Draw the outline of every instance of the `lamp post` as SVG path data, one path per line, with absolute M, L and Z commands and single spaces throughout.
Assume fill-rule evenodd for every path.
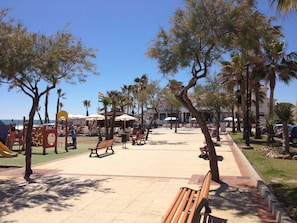
M 246 109 L 245 126 L 245 137 L 246 147 L 250 147 L 249 137 L 250 135 L 249 117 L 249 111 L 250 101 L 249 84 L 249 64 L 247 64 L 246 67 Z

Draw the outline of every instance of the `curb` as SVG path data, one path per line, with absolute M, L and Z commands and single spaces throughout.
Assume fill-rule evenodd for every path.
M 241 158 L 243 162 L 247 168 L 250 175 L 251 179 L 257 187 L 258 190 L 261 196 L 262 197 L 269 208 L 272 214 L 275 218 L 277 223 L 291 223 L 293 222 L 291 218 L 287 215 L 280 203 L 279 203 L 277 199 L 265 184 L 262 179 L 250 163 L 241 150 L 233 140 L 228 133 L 228 136 L 229 140 L 233 142 L 237 151 L 236 151 Z

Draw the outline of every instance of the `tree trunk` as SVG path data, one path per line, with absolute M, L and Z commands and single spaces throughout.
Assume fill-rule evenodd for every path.
M 57 115 L 59 112 L 60 98 L 59 96 L 58 96 L 57 102 L 56 113 Z
M 274 80 L 270 80 L 270 94 L 269 101 L 270 99 L 269 110 L 269 117 L 271 118 L 273 117 L 274 97 L 275 81 L 276 80 L 272 81 Z
M 35 98 L 33 98 L 32 107 L 29 114 L 29 118 L 26 129 L 25 142 L 25 152 L 26 156 L 25 159 L 26 163 L 25 170 L 25 174 L 24 178 L 28 181 L 30 180 L 30 176 L 33 172 L 31 166 L 32 147 L 32 130 L 34 121 L 35 111 L 36 113 L 36 108 L 38 108 L 39 100 L 39 96 L 35 96 Z
M 235 126 L 234 113 L 234 106 L 232 106 L 232 132 L 234 135 L 235 131 Z
M 289 152 L 289 135 L 288 128 L 288 124 L 287 122 L 283 122 L 283 149 L 286 154 L 290 153 Z
M 108 139 L 108 121 L 107 112 L 107 108 L 105 105 L 104 110 L 105 118 L 104 122 L 105 128 L 105 139 Z
M 157 120 L 158 114 L 157 110 L 155 108 L 155 113 L 153 114 L 153 118 L 151 119 L 149 124 L 147 128 L 146 139 L 147 141 L 148 139 L 149 133 L 152 126 L 152 123 Z
M 210 135 L 206 122 L 203 118 L 201 114 L 193 105 L 191 101 L 188 97 L 186 89 L 188 89 L 196 82 L 195 78 L 191 80 L 190 81 L 187 87 L 183 90 L 181 92 L 177 97 L 180 101 L 193 115 L 196 119 L 198 123 L 201 128 L 203 134 L 204 134 L 206 142 L 209 152 L 209 162 L 210 168 L 213 178 L 214 182 L 221 182 L 220 179 L 218 165 L 217 157 L 215 147 Z
M 255 121 L 256 123 L 255 134 L 254 138 L 256 139 L 260 139 L 262 138 L 261 135 L 260 125 L 259 118 L 259 113 L 260 115 L 259 108 L 259 104 L 260 100 L 259 95 L 259 89 L 257 86 L 255 94 L 256 99 L 255 102 Z
M 47 90 L 45 100 L 45 118 L 44 123 L 49 123 L 48 107 L 48 101 L 49 91 L 49 87 L 47 87 Z
M 112 120 L 110 130 L 110 134 L 108 139 L 113 139 L 114 137 L 114 125 L 115 121 L 116 111 L 115 109 L 117 108 L 113 107 L 112 118 Z
M 220 128 L 220 108 L 217 108 L 216 111 L 216 137 L 217 141 L 220 141 L 220 136 L 219 132 Z

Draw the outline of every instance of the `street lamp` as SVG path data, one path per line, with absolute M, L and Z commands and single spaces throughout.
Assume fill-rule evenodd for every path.
M 246 67 L 246 109 L 245 126 L 245 137 L 246 147 L 250 147 L 249 137 L 250 133 L 249 116 L 250 99 L 249 86 L 249 64 L 247 64 Z

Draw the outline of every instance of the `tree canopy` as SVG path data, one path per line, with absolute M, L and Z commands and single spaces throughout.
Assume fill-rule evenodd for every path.
M 251 61 L 249 50 L 253 49 L 252 56 L 261 51 L 261 40 L 269 38 L 269 34 L 275 29 L 270 24 L 271 20 L 257 11 L 253 0 L 244 0 L 240 1 L 232 0 L 227 1 L 223 0 L 216 0 L 212 1 L 204 0 L 184 0 L 185 4 L 183 8 L 178 8 L 171 20 L 171 26 L 168 31 L 163 28 L 160 29 L 153 43 L 147 52 L 148 56 L 157 60 L 160 71 L 165 75 L 174 74 L 183 69 L 190 69 L 191 77 L 178 96 L 183 105 L 191 112 L 198 122 L 205 137 L 209 149 L 210 161 L 210 167 L 213 174 L 214 180 L 219 181 L 219 176 L 215 149 L 207 128 L 205 121 L 202 116 L 188 96 L 188 91 L 196 85 L 198 80 L 207 76 L 212 65 L 228 52 L 245 52 L 246 61 Z
M 39 106 L 40 98 L 58 85 L 63 80 L 69 83 L 75 83 L 75 78 L 80 82 L 84 82 L 90 74 L 98 74 L 95 64 L 91 62 L 91 59 L 96 57 L 96 50 L 84 46 L 81 41 L 65 30 L 61 31 L 49 36 L 39 33 L 34 33 L 30 32 L 20 23 L 6 17 L 7 10 L 2 10 L 0 18 L 0 82 L 5 83 L 9 85 L 9 89 L 16 88 L 28 96 L 32 99 L 32 106 L 30 111 L 26 139 L 26 170 L 25 177 L 28 178 L 32 174 L 31 165 L 31 135 L 34 118 L 35 113 Z

